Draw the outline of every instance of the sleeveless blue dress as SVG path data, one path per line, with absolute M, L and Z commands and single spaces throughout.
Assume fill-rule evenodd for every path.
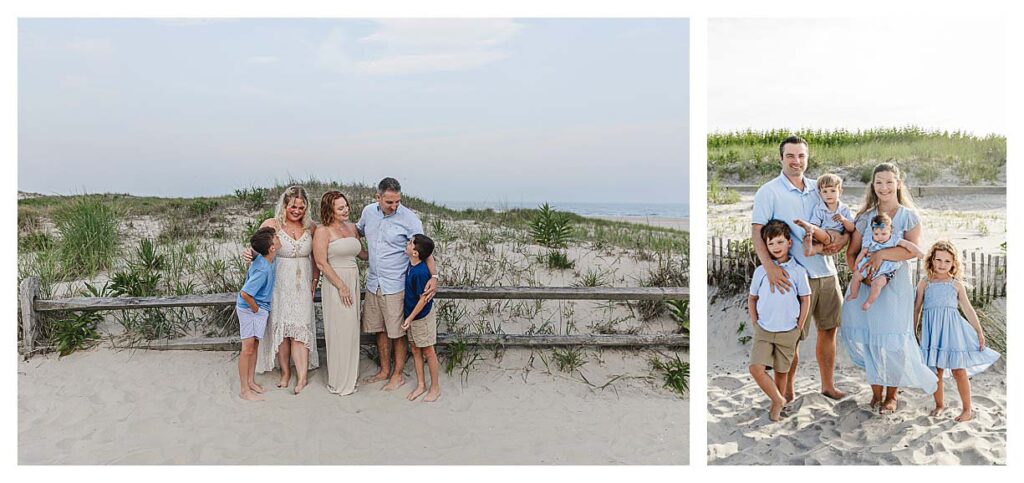
M 936 375 L 926 366 L 914 333 L 913 308 L 916 294 L 911 280 L 908 262 L 896 262 L 899 267 L 874 304 L 866 311 L 860 309 L 870 292 L 862 287 L 856 300 L 843 303 L 840 335 L 847 353 L 854 364 L 864 369 L 869 384 L 892 387 L 917 388 L 932 393 L 937 389 Z M 919 219 L 915 213 L 901 206 L 893 219 L 893 230 L 902 234 L 918 225 Z M 876 213 L 875 209 L 857 218 L 856 227 L 862 237 L 871 237 L 870 220 Z
M 990 367 L 1001 355 L 987 346 L 979 352 L 979 339 L 975 330 L 959 312 L 957 290 L 953 281 L 929 281 L 924 292 L 921 326 L 921 351 L 926 363 L 930 368 L 955 369 L 966 369 L 970 377 Z M 948 370 L 945 375 L 950 376 Z

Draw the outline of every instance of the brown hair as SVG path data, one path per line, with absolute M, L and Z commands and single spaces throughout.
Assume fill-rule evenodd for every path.
M 344 199 L 346 203 L 350 205 L 348 198 L 342 193 L 336 190 L 325 192 L 321 200 L 320 211 L 321 225 L 331 225 L 335 221 L 334 208 L 333 204 L 338 199 Z
M 883 224 L 891 227 L 892 224 L 892 220 L 890 216 L 884 213 L 878 213 L 872 218 L 870 222 L 872 226 L 878 224 Z
M 805 148 L 809 148 L 807 141 L 800 137 L 795 135 L 791 135 L 783 140 L 779 146 L 779 150 L 780 158 L 784 157 L 784 149 L 785 145 L 790 144 L 801 144 L 805 146 Z
M 259 229 L 250 237 L 250 246 L 259 254 L 264 256 L 268 255 L 270 248 L 273 244 L 273 238 L 277 231 L 272 227 L 267 226 Z
M 827 173 L 820 176 L 817 180 L 817 186 L 819 191 L 824 188 L 833 187 L 839 187 L 841 190 L 843 181 L 839 176 L 831 173 Z
M 865 191 L 865 198 L 861 208 L 856 217 L 858 217 L 878 207 L 878 199 L 873 186 L 874 180 L 878 173 L 883 172 L 891 172 L 895 175 L 897 182 L 897 202 L 901 205 L 908 209 L 915 210 L 916 208 L 906 185 L 904 184 L 902 175 L 898 167 L 892 163 L 887 162 L 876 165 L 872 172 L 870 183 Z
M 791 240 L 791 230 L 788 224 L 783 221 L 776 219 L 771 219 L 761 228 L 761 234 L 762 240 L 766 243 L 771 239 L 780 236 L 784 236 L 787 240 Z
M 958 280 L 962 280 L 963 274 L 961 259 L 955 246 L 951 241 L 945 240 L 941 240 L 934 243 L 929 250 L 925 263 L 925 268 L 929 277 L 934 276 L 933 260 L 937 251 L 944 251 L 951 254 L 953 259 L 953 263 L 950 269 L 949 273 L 951 277 Z

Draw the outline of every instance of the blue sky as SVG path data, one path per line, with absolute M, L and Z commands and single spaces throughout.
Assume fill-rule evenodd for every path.
M 402 20 L 314 19 L 188 20 L 124 19 L 23 19 L 19 21 L 19 189 L 44 193 L 115 192 L 177 196 L 229 193 L 239 187 L 313 175 L 320 178 L 373 183 L 385 175 L 401 179 L 406 192 L 438 200 L 523 201 L 682 202 L 688 199 L 689 63 L 688 25 L 685 19 Z

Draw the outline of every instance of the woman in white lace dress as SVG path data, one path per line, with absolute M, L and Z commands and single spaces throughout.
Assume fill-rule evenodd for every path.
M 276 259 L 276 275 L 271 306 L 271 313 L 264 338 L 257 357 L 256 371 L 260 373 L 271 371 L 277 366 L 281 369 L 281 377 L 277 386 L 283 388 L 289 387 L 291 377 L 289 359 L 294 363 L 298 380 L 293 392 L 298 395 L 307 384 L 307 371 L 319 366 L 316 337 L 313 300 L 320 273 L 311 256 L 313 234 L 316 227 L 309 214 L 307 193 L 300 186 L 291 186 L 282 193 L 277 206 L 275 217 L 264 221 L 260 227 L 269 226 L 275 228 L 281 243 Z

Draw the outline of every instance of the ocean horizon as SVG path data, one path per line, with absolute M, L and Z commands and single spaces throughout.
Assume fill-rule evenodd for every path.
M 547 203 L 555 210 L 571 212 L 582 216 L 621 217 L 689 218 L 689 203 L 620 203 L 598 202 L 570 202 L 548 201 Z M 431 202 L 456 210 L 477 209 L 492 209 L 496 211 L 504 211 L 512 209 L 532 209 L 540 206 L 545 202 L 480 201 L 449 201 L 435 200 Z

